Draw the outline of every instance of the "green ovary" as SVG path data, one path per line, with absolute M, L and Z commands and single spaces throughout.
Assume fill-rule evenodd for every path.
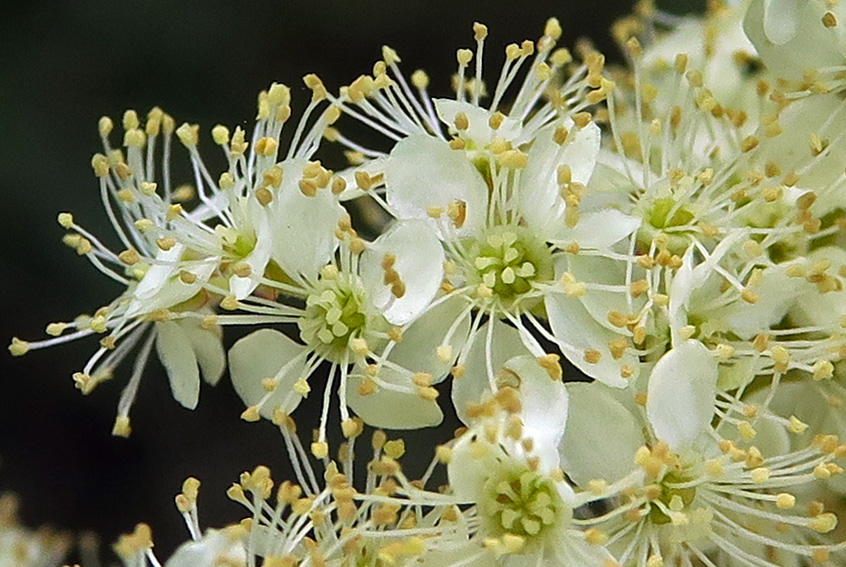
M 485 491 L 487 498 L 480 505 L 485 516 L 490 519 L 492 535 L 499 536 L 507 533 L 531 538 L 542 536 L 546 528 L 562 520 L 563 504 L 551 480 L 527 469 L 516 469 L 502 475 L 497 475 L 486 482 Z
M 696 493 L 696 489 L 692 487 L 684 488 L 675 488 L 673 485 L 686 482 L 689 480 L 682 477 L 675 473 L 670 473 L 666 475 L 661 483 L 661 493 L 657 499 L 669 508 L 674 497 L 680 498 L 685 508 L 689 506 L 693 503 Z M 657 506 L 653 505 L 649 512 L 649 517 L 652 523 L 656 525 L 662 525 L 672 522 L 671 518 L 666 514 Z
M 337 278 L 320 280 L 314 292 L 307 297 L 305 313 L 298 321 L 302 340 L 319 354 L 332 362 L 341 362 L 343 355 L 349 347 L 350 340 L 357 338 L 366 338 L 365 334 L 368 324 L 368 317 L 364 309 L 364 291 L 357 277 L 346 274 L 339 274 Z
M 553 259 L 548 247 L 525 227 L 509 225 L 491 227 L 471 248 L 471 281 L 482 284 L 491 289 L 493 295 L 507 306 L 512 305 L 530 291 L 534 282 L 549 281 L 553 276 Z M 527 309 L 533 305 L 522 305 Z

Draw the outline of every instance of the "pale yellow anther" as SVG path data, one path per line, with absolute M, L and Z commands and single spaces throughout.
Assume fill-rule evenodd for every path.
M 552 53 L 549 58 L 554 67 L 560 67 L 568 64 L 573 61 L 572 55 L 568 49 L 564 48 L 559 48 Z
M 411 78 L 411 82 L 414 87 L 421 90 L 425 90 L 429 84 L 429 78 L 425 71 L 418 69 L 412 73 Z
M 383 448 L 384 453 L 389 457 L 393 459 L 399 459 L 404 455 L 405 451 L 405 444 L 404 440 L 400 439 L 395 440 L 387 441 Z
M 312 102 L 317 102 L 327 99 L 328 93 L 320 78 L 314 74 L 309 74 L 303 77 L 303 81 L 307 88 L 309 88 L 312 92 Z
M 562 29 L 559 20 L 556 18 L 549 18 L 546 23 L 544 29 L 544 35 L 552 38 L 552 39 L 557 41 L 561 37 L 562 33 Z
M 191 125 L 187 123 L 183 123 L 176 131 L 176 133 L 181 142 L 187 147 L 191 147 L 196 146 L 199 136 L 199 125 Z
M 583 356 L 585 361 L 591 364 L 595 364 L 600 362 L 602 355 L 598 350 L 592 349 L 585 349 Z
M 750 477 L 754 483 L 763 483 L 769 480 L 771 473 L 769 469 L 762 467 L 754 469 L 750 473 Z
M 796 504 L 796 498 L 794 495 L 787 493 L 779 493 L 776 497 L 776 506 L 780 509 L 786 510 L 793 509 Z
M 553 381 L 560 381 L 563 377 L 563 370 L 560 363 L 560 356 L 553 353 L 549 353 L 537 358 L 538 363 L 548 374 Z
M 100 135 L 105 138 L 109 136 L 112 131 L 114 126 L 113 122 L 111 118 L 107 116 L 102 116 L 98 122 L 98 131 Z
M 261 187 L 256 190 L 255 195 L 257 200 L 262 206 L 266 206 L 273 201 L 273 195 L 271 191 L 265 187 Z
M 427 209 L 427 215 L 431 218 L 436 219 L 441 217 L 444 213 L 444 208 L 440 206 L 428 206 Z
M 240 304 L 236 297 L 230 294 L 224 297 L 220 303 L 220 307 L 226 310 L 230 310 L 230 311 L 238 309 Z
M 754 304 L 758 302 L 759 298 L 758 294 L 751 290 L 746 288 L 741 291 L 741 298 L 746 302 L 750 304 Z
M 130 109 L 130 110 L 125 111 L 122 120 L 122 125 L 125 130 L 129 130 L 138 128 L 140 124 L 136 111 Z
M 788 430 L 792 433 L 799 435 L 804 433 L 808 429 L 809 425 L 803 422 L 798 418 L 794 415 L 789 416 L 789 425 Z
M 757 432 L 749 421 L 740 421 L 737 426 L 738 432 L 743 439 L 747 441 L 750 441 L 756 437 Z
M 828 11 L 824 13 L 821 19 L 823 25 L 828 28 L 835 28 L 838 24 L 838 19 L 836 15 L 832 11 Z
M 360 356 L 366 356 L 370 351 L 367 341 L 363 338 L 357 337 L 350 339 L 349 344 L 350 349 L 356 354 Z
M 13 337 L 9 346 L 8 345 L 8 349 L 12 356 L 22 356 L 28 352 L 30 348 L 29 343 L 20 339 L 16 337 Z
M 114 436 L 126 438 L 130 436 L 131 432 L 131 428 L 130 421 L 128 416 L 119 415 L 117 416 L 113 425 L 112 434 Z
M 230 139 L 230 134 L 229 130 L 226 126 L 220 125 L 216 125 L 212 130 L 212 136 L 215 143 L 219 145 L 223 145 L 228 143 Z
M 311 452 L 316 458 L 321 459 L 326 458 L 328 454 L 328 444 L 325 442 L 313 442 L 311 445 Z
M 108 176 L 109 171 L 110 167 L 109 161 L 107 157 L 101 154 L 95 154 L 91 160 L 91 165 L 94 171 L 96 177 L 104 177 Z
M 822 513 L 810 519 L 808 523 L 808 527 L 819 533 L 825 534 L 831 532 L 836 528 L 838 522 L 836 514 L 831 513 Z
M 581 297 L 585 295 L 587 291 L 585 283 L 577 281 L 575 277 L 570 272 L 565 272 L 560 279 L 561 283 L 567 296 L 573 298 Z
M 456 53 L 456 58 L 460 66 L 465 66 L 469 64 L 473 57 L 473 52 L 468 49 L 459 49 Z
M 260 412 L 258 406 L 251 406 L 244 410 L 241 415 L 241 419 L 248 422 L 256 422 L 260 420 Z
M 156 244 L 160 249 L 164 251 L 168 251 L 176 245 L 176 239 L 169 237 L 165 237 L 156 239 Z
M 301 193 L 308 197 L 315 197 L 317 193 L 318 189 L 317 185 L 314 180 L 310 179 L 300 179 L 298 182 L 298 187 Z
M 480 41 L 486 38 L 488 34 L 488 30 L 487 26 L 483 24 L 478 22 L 474 22 L 473 27 L 474 34 L 474 38 L 476 41 Z
M 307 397 L 311 390 L 311 389 L 308 383 L 303 377 L 299 377 L 295 382 L 293 386 L 293 391 L 299 395 L 303 397 Z
M 834 367 L 831 361 L 825 360 L 818 360 L 813 366 L 813 379 L 816 381 L 831 379 L 833 377 Z
M 124 146 L 129 147 L 141 148 L 145 145 L 146 141 L 146 135 L 143 130 L 137 129 L 132 129 L 126 131 L 124 135 Z
M 469 129 L 469 120 L 467 116 L 464 112 L 457 112 L 454 118 L 454 124 L 457 130 L 462 131 Z

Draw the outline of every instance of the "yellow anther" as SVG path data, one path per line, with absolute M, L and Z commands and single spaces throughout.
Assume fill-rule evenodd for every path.
M 128 416 L 117 416 L 114 423 L 112 431 L 112 435 L 125 438 L 129 437 L 131 433 L 131 428 L 130 421 Z
M 796 503 L 796 498 L 794 495 L 787 493 L 779 493 L 776 497 L 776 506 L 780 509 L 786 510 L 794 508 Z
M 187 123 L 183 123 L 176 131 L 176 133 L 181 142 L 187 147 L 191 147 L 196 146 L 199 136 L 199 125 L 191 125 Z
M 240 417 L 245 421 L 250 422 L 254 422 L 259 421 L 260 417 L 259 407 L 255 406 L 251 406 L 242 412 Z
M 472 60 L 473 54 L 472 50 L 466 49 L 459 49 L 456 53 L 456 57 L 458 62 L 460 66 L 465 66 Z

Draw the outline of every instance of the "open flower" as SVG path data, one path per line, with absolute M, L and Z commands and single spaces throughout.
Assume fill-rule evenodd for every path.
M 305 262 L 323 264 L 335 248 L 331 232 L 342 212 L 336 200 L 316 199 L 321 205 L 294 203 L 301 190 L 295 187 L 279 193 L 285 166 L 291 178 L 302 171 L 315 188 L 325 180 L 319 164 L 306 167 L 325 129 L 338 115 L 329 108 L 310 124 L 310 114 L 325 103 L 319 83 L 307 81 L 315 93 L 311 104 L 305 113 L 284 162 L 277 164 L 280 131 L 290 115 L 288 88 L 277 84 L 261 94 L 252 150 L 240 127 L 231 135 L 223 125 L 213 128 L 214 141 L 225 150 L 229 169 L 214 180 L 197 152 L 198 127 L 185 124 L 176 129 L 174 120 L 158 108 L 150 112 L 143 127 L 135 111 L 127 111 L 123 118 L 125 153 L 110 144 L 113 122 L 105 116 L 98 125 L 106 154 L 96 154 L 91 163 L 100 183 L 101 200 L 124 250 L 115 253 L 77 223 L 70 213 L 59 214 L 59 223 L 69 232 L 63 240 L 104 274 L 126 288 L 114 300 L 91 315 L 83 315 L 70 322 L 49 324 L 46 332 L 55 338 L 32 343 L 13 338 L 10 350 L 15 355 L 93 335 L 101 335 L 100 347 L 73 379 L 83 393 L 90 393 L 99 382 L 111 378 L 118 365 L 137 349 L 133 372 L 120 400 L 113 433 L 126 436 L 130 431 L 129 412 L 150 354 L 155 349 L 167 371 L 175 400 L 193 410 L 198 400 L 201 370 L 206 382 L 217 383 L 225 368 L 225 354 L 220 341 L 220 325 L 255 322 L 248 316 L 217 316 L 214 308 L 247 296 L 258 288 L 268 272 L 278 277 L 276 264 L 302 249 L 308 252 L 296 256 Z M 173 133 L 189 151 L 195 184 L 175 186 L 170 176 Z M 196 196 L 200 201 L 190 212 L 185 204 Z M 306 175 L 317 167 L 321 176 L 315 180 Z M 322 224 L 308 224 L 313 217 L 323 218 Z
M 313 448 L 318 454 L 326 448 L 326 423 L 332 391 L 337 388 L 340 398 L 340 415 L 344 423 L 351 423 L 350 406 L 365 419 L 379 425 L 391 424 L 395 427 L 419 427 L 438 424 L 443 417 L 434 400 L 437 395 L 428 381 L 424 383 L 403 365 L 403 350 L 419 348 L 415 343 L 403 348 L 405 331 L 427 307 L 439 288 L 442 277 L 443 252 L 434 234 L 420 221 L 400 222 L 369 245 L 358 237 L 347 216 L 339 222 L 337 234 L 340 244 L 339 254 L 317 272 L 301 272 L 284 262 L 279 264 L 292 281 L 279 287 L 285 294 L 302 299 L 302 307 L 249 298 L 231 307 L 264 314 L 268 321 L 296 324 L 301 343 L 276 330 L 261 329 L 238 341 L 229 352 L 230 370 L 235 388 L 249 407 L 244 414 L 245 419 L 256 420 L 261 416 L 278 422 L 293 411 L 311 390 L 309 379 L 324 361 L 332 365 L 324 389 L 320 434 Z
M 550 19 L 539 42 L 508 45 L 504 67 L 488 103 L 482 81 L 482 54 L 488 28 L 476 23 L 475 78 L 464 77 L 474 54 L 471 50 L 458 50 L 459 69 L 455 100 L 431 98 L 427 92 L 428 78 L 421 70 L 411 75 L 414 93 L 398 67 L 399 57 L 387 47 L 373 77 L 361 77 L 344 89 L 335 101 L 349 115 L 397 142 L 389 154 L 363 148 L 337 132 L 334 137 L 369 160 L 356 171 L 356 183 L 397 219 L 426 221 L 438 234 L 446 257 L 443 293 L 428 310 L 449 302 L 459 307 L 448 317 L 422 317 L 418 325 L 432 338 L 441 363 L 433 368 L 419 368 L 439 379 L 452 369 L 468 392 L 477 394 L 493 383 L 495 368 L 505 360 L 490 348 L 511 325 L 517 328 L 525 351 L 540 357 L 545 352 L 533 334 L 551 335 L 543 319 L 545 290 L 556 284 L 554 267 L 563 250 L 577 236 L 585 245 L 606 246 L 625 237 L 635 227 L 615 210 L 588 214 L 576 229 L 582 192 L 592 175 L 600 141 L 600 130 L 585 110 L 602 101 L 609 84 L 601 75 L 604 60 L 597 52 L 586 55 L 584 64 L 575 68 L 562 85 L 555 86 L 556 72 L 572 60 L 567 50 L 552 50 L 561 32 L 558 22 Z M 504 103 L 522 68 L 535 55 L 513 101 Z M 468 361 L 482 344 L 483 364 L 468 365 Z M 615 366 L 637 369 L 625 358 Z
M 655 367 L 661 378 L 645 398 L 647 422 L 632 397 L 596 383 L 569 386 L 570 410 L 561 458 L 570 475 L 583 486 L 603 487 L 610 481 L 631 482 L 631 490 L 607 512 L 583 521 L 607 536 L 609 546 L 622 565 L 643 567 L 677 562 L 774 566 L 808 558 L 818 562 L 835 561 L 845 549 L 831 535 L 838 518 L 819 503 L 811 502 L 805 513 L 800 501 L 808 500 L 806 488 L 843 472 L 837 461 L 842 459 L 844 448 L 833 435 L 803 436 L 807 427 L 794 416 L 783 418 L 763 404 L 741 403 L 702 385 L 701 369 L 691 365 L 679 366 L 674 359 L 685 357 L 684 349 L 702 349 L 693 342 L 672 351 Z M 591 452 L 578 443 L 579 439 L 597 440 Z M 796 448 L 790 448 L 789 436 L 799 441 Z M 624 426 L 626 435 L 615 435 Z
M 566 481 L 559 466 L 558 444 L 565 433 L 564 424 L 567 419 L 567 393 L 559 375 L 528 355 L 508 360 L 499 375 L 503 384 L 489 400 L 472 408 L 469 429 L 457 439 L 450 452 L 448 471 L 452 493 L 458 498 L 477 506 L 478 530 L 470 543 L 476 542 L 477 550 L 468 563 L 474 565 L 488 565 L 499 557 L 498 564 L 510 566 L 536 565 L 540 560 L 545 565 L 606 565 L 614 559 L 592 535 L 575 529 L 572 520 L 575 507 L 601 497 L 575 493 Z

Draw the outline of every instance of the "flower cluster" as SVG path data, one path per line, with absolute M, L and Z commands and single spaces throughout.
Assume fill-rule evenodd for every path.
M 646 2 L 613 28 L 627 62 L 615 67 L 586 43 L 573 53 L 557 46 L 562 26 L 551 18 L 538 40 L 507 45 L 498 80 L 483 67 L 488 28 L 474 24 L 475 49 L 458 49 L 453 98 L 432 98 L 426 72 L 403 73 L 398 54 L 387 46 L 371 71 L 333 93 L 313 74 L 303 78 L 313 97 L 299 119 L 292 121 L 290 89 L 277 83 L 260 94 L 254 130 L 212 128 L 226 165 L 217 172 L 200 157 L 200 130 L 154 108 L 143 124 L 133 110 L 124 114 L 122 150 L 111 146 L 112 120 L 99 121 L 104 151 L 91 160 L 104 206 L 124 249 L 114 252 L 62 212 L 65 242 L 126 290 L 92 314 L 46 327 L 51 339 L 34 342 L 12 339 L 12 355 L 97 334 L 100 347 L 74 379 L 84 394 L 117 373 L 117 365 L 134 352 L 135 362 L 118 407 L 114 434 L 130 434 L 129 411 L 152 350 L 166 368 L 174 398 L 189 409 L 197 405 L 201 378 L 214 385 L 227 368 L 249 421 L 269 420 L 279 428 L 298 478 L 276 489 L 265 467 L 244 474 L 228 493 L 251 513 L 239 524 L 202 533 L 196 508 L 198 481 L 189 478 L 177 500 L 192 537 L 165 565 L 390 566 L 580 565 L 598 567 L 843 565 L 846 547 L 835 513 L 844 506 L 846 309 L 846 193 L 844 125 L 846 70 L 841 7 L 833 0 L 742 0 L 728 5 L 714 1 L 702 18 L 674 19 Z M 424 478 L 410 480 L 398 462 L 406 447 L 380 430 L 437 427 L 448 408 L 466 425 L 437 449 Z M 115 546 L 128 566 L 158 565 L 146 525 Z M 322 409 L 309 447 L 298 437 L 292 413 L 317 388 Z M 194 176 L 189 185 L 171 181 L 173 134 L 186 150 Z M 366 477 L 361 479 L 354 448 L 366 425 L 376 427 Z M 318 158 L 324 143 L 342 147 L 350 161 L 333 171 Z M 258 327 L 225 350 L 221 329 L 231 325 Z M 377 208 L 388 221 L 373 227 L 359 213 L 365 207 Z M 337 421 L 346 442 L 332 448 L 329 434 Z M 297 122 L 289 143 L 280 137 L 287 122 Z M 431 488 L 439 474 L 449 483 Z

